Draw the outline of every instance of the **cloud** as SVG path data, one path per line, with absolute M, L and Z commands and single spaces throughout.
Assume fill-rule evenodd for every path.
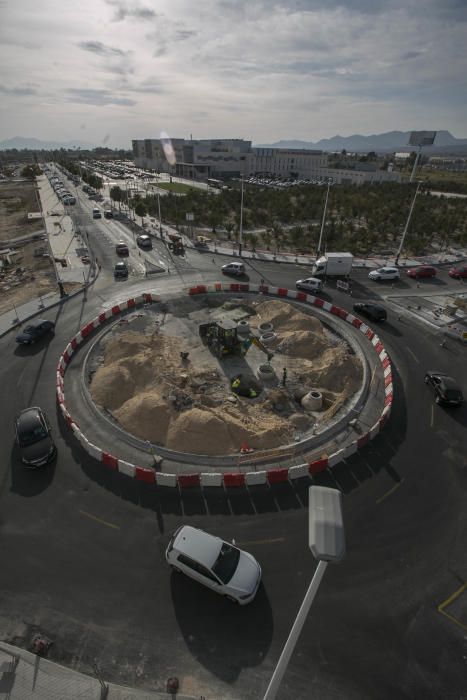
M 124 56 L 127 52 L 123 51 L 122 49 L 104 45 L 101 41 L 82 41 L 77 45 L 83 50 L 103 56 Z
M 0 84 L 0 93 L 5 95 L 18 96 L 26 96 L 33 95 L 37 94 L 37 90 L 31 87 L 16 87 L 10 88 Z
M 153 9 L 146 7 L 133 7 L 120 2 L 116 2 L 113 0 L 107 0 L 107 3 L 115 9 L 114 21 L 121 21 L 127 18 L 141 20 L 147 20 L 157 18 L 157 14 Z
M 109 90 L 99 89 L 77 88 L 69 88 L 67 92 L 70 102 L 75 102 L 97 106 L 115 105 L 122 106 L 134 106 L 137 102 L 128 98 L 124 98 L 112 95 Z

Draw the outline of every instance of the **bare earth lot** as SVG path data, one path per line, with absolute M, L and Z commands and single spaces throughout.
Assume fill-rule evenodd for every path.
M 10 240 L 40 232 L 45 225 L 42 219 L 28 220 L 28 212 L 38 212 L 39 208 L 34 182 L 25 180 L 21 181 L 9 181 L 0 183 L 0 250 L 10 250 L 14 253 L 9 264 L 5 256 L 0 256 L 0 287 L 0 315 L 31 300 L 57 289 L 52 260 L 42 255 L 40 249 L 47 255 L 48 247 L 45 241 L 40 239 L 19 245 L 7 245 Z

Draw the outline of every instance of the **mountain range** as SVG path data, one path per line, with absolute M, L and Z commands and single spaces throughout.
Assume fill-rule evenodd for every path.
M 257 144 L 257 147 L 293 149 L 312 149 L 333 152 L 340 152 L 344 149 L 349 152 L 367 153 L 371 151 L 382 153 L 396 151 L 400 152 L 416 150 L 413 146 L 408 146 L 411 131 L 392 131 L 384 133 L 366 136 L 357 134 L 349 136 L 343 136 L 337 135 L 333 137 L 315 142 L 310 142 L 299 140 L 283 140 L 269 144 Z M 434 145 L 423 148 L 423 153 L 452 153 L 456 154 L 467 151 L 467 139 L 457 139 L 448 131 L 443 130 L 437 132 Z
M 15 149 L 20 150 L 24 149 L 35 150 L 55 150 L 63 148 L 64 149 L 75 149 L 79 148 L 85 150 L 92 149 L 95 147 L 91 144 L 77 140 L 73 140 L 68 142 L 44 141 L 34 138 L 15 137 L 0 142 L 0 150 Z

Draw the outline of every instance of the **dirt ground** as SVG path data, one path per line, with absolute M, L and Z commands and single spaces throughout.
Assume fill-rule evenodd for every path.
M 0 182 L 0 250 L 12 250 L 11 263 L 7 261 L 6 256 L 0 256 L 0 288 L 0 315 L 31 300 L 57 290 L 57 285 L 52 261 L 48 255 L 47 242 L 39 232 L 45 227 L 42 219 L 28 220 L 27 213 L 40 211 L 36 196 L 34 182 L 24 181 Z M 14 247 L 7 245 L 6 241 L 28 235 L 38 231 L 37 239 Z M 70 292 L 75 285 L 65 285 L 65 291 Z
M 245 353 L 220 359 L 213 356 L 197 335 L 198 323 L 192 324 L 192 334 L 175 334 L 180 327 L 167 321 L 167 326 L 144 333 L 125 329 L 105 341 L 97 369 L 93 375 L 90 388 L 94 401 L 109 411 L 127 431 L 142 438 L 177 451 L 209 455 L 236 454 L 245 445 L 254 450 L 263 450 L 293 443 L 309 434 L 316 422 L 322 423 L 334 415 L 359 387 L 362 376 L 361 363 L 345 343 L 336 337 L 330 337 L 317 317 L 304 313 L 286 302 L 269 300 L 242 305 L 237 311 L 244 316 L 247 307 L 252 336 L 258 336 L 258 325 L 267 322 L 273 323 L 277 338 L 271 363 L 277 379 L 270 386 L 262 385 L 255 398 L 243 398 L 232 391 L 231 382 L 241 366 L 247 380 L 257 381 L 254 370 L 266 360 L 262 351 L 252 345 Z M 324 401 L 320 413 L 307 411 L 300 402 L 303 396 L 312 389 L 321 391 Z M 284 366 L 288 372 L 286 386 L 281 382 Z M 184 361 L 179 352 L 189 352 L 189 359 Z M 228 313 L 236 314 L 230 305 Z M 197 310 L 196 321 L 201 318 Z

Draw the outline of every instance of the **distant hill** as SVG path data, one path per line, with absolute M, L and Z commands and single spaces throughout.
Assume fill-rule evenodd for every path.
M 24 149 L 35 150 L 54 150 L 62 148 L 67 149 L 71 149 L 80 148 L 84 150 L 93 149 L 95 145 L 77 140 L 66 142 L 44 141 L 34 138 L 15 137 L 0 142 L 0 150 L 16 149 L 20 150 Z
M 366 136 L 362 135 L 341 136 L 337 135 L 328 139 L 323 139 L 315 143 L 298 140 L 282 140 L 272 144 L 258 144 L 258 147 L 296 149 L 307 149 L 339 152 L 344 149 L 349 152 L 367 153 L 371 151 L 379 152 L 410 151 L 415 149 L 407 145 L 411 132 L 392 131 L 380 134 Z M 449 131 L 437 131 L 434 145 L 423 149 L 424 153 L 431 152 L 435 153 L 450 152 L 459 154 L 467 149 L 467 139 L 456 139 Z

